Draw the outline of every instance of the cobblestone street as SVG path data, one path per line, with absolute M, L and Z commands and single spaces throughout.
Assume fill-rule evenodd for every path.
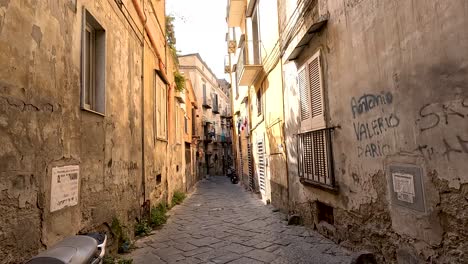
M 170 211 L 170 217 L 166 225 L 149 236 L 138 240 L 136 244 L 138 248 L 131 254 L 135 264 L 146 263 L 230 263 L 234 264 L 263 263 L 347 263 L 351 261 L 350 253 L 314 231 L 302 226 L 288 226 L 284 215 L 278 212 L 274 212 L 272 206 L 266 206 L 252 194 L 242 189 L 241 185 L 232 185 L 227 177 L 218 176 L 201 181 L 192 195 L 187 198 L 182 205 L 178 205 Z

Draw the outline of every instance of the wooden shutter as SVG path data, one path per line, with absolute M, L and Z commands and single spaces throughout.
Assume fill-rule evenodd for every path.
M 257 167 L 258 176 L 259 186 L 261 192 L 265 192 L 266 186 L 266 167 L 265 152 L 265 148 L 264 139 L 262 138 L 257 141 L 258 166 Z
M 324 105 L 324 99 L 323 84 L 322 71 L 320 58 L 320 50 L 311 58 L 311 60 L 308 64 L 308 70 L 311 101 L 312 127 L 312 129 L 320 129 L 325 128 Z
M 305 132 L 307 131 L 321 129 L 326 127 L 325 118 L 324 96 L 323 85 L 323 77 L 320 57 L 320 51 L 317 51 L 307 62 L 305 66 L 300 70 L 298 78 L 300 94 L 301 116 L 301 132 Z
M 310 102 L 310 91 L 306 74 L 306 67 L 303 68 L 303 69 L 299 71 L 298 80 L 299 89 L 300 93 L 300 104 L 301 126 L 301 131 L 307 131 L 311 129 L 311 122 L 312 120 Z

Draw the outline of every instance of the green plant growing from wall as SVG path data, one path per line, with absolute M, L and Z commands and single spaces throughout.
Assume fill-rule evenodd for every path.
M 132 247 L 132 244 L 130 240 L 126 234 L 125 235 L 124 229 L 119 220 L 115 217 L 114 217 L 112 221 L 111 228 L 112 233 L 114 237 L 117 242 L 118 248 L 118 252 L 121 253 L 126 253 L 130 251 Z
M 168 218 L 166 214 L 168 210 L 167 204 L 165 203 L 161 203 L 151 209 L 150 216 L 150 223 L 149 223 L 152 228 L 157 228 L 166 223 L 167 219 Z
M 177 67 L 178 66 L 178 62 L 176 45 L 175 28 L 173 23 L 174 23 L 175 18 L 173 15 L 169 15 L 167 16 L 166 17 L 166 41 L 174 60 L 174 61 Z
M 175 17 L 171 15 L 167 15 L 169 16 L 166 16 L 166 41 L 169 49 L 174 61 L 175 67 L 176 65 L 176 71 L 174 71 L 174 80 L 176 85 L 175 90 L 181 92 L 185 89 L 185 77 L 178 71 L 179 65 L 178 57 L 177 54 L 176 41 L 175 32 L 175 28 L 173 23 L 175 19 Z
M 176 71 L 174 73 L 174 77 L 176 85 L 176 90 L 180 92 L 184 91 L 185 89 L 185 77 L 180 72 Z
M 182 203 L 186 197 L 186 194 L 182 192 L 178 191 L 175 191 L 172 198 L 172 206 L 174 206 Z
M 142 236 L 149 235 L 152 230 L 151 226 L 149 225 L 148 221 L 144 220 L 143 220 L 136 222 L 134 229 L 135 236 Z

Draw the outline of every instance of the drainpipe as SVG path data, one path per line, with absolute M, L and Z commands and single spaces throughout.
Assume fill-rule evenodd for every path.
M 143 30 L 142 35 L 143 38 L 142 45 L 141 78 L 142 87 L 141 92 L 141 109 L 142 113 L 141 120 L 142 146 L 142 175 L 143 199 L 144 197 L 143 206 L 146 202 L 146 172 L 145 151 L 145 122 L 144 117 L 145 119 L 144 94 L 145 90 L 144 89 L 145 86 L 144 81 L 144 72 L 145 68 L 144 66 L 145 44 L 145 34 Z M 145 26 L 147 21 L 146 16 L 143 23 L 144 27 Z

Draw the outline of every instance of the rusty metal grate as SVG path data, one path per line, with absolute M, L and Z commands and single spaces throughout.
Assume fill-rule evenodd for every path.
M 335 181 L 333 171 L 333 166 L 331 142 L 331 135 L 332 129 L 328 128 L 304 133 L 298 135 L 298 160 L 299 175 L 302 180 L 311 183 L 316 183 L 320 185 L 323 185 L 334 188 L 335 186 Z

